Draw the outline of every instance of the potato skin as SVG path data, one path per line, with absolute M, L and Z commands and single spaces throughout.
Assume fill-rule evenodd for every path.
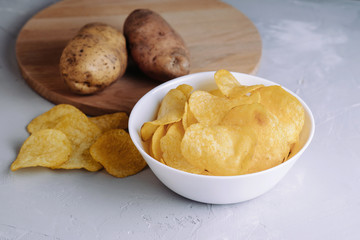
M 82 27 L 76 35 L 67 44 L 62 53 L 59 64 L 61 77 L 72 92 L 85 95 L 94 93 L 100 91 L 121 77 L 125 72 L 127 65 L 127 57 L 126 42 L 125 38 L 121 32 L 109 25 L 102 23 L 89 23 Z
M 157 13 L 148 9 L 136 9 L 126 18 L 123 29 L 129 51 L 133 60 L 142 71 L 151 78 L 161 81 L 165 81 L 188 74 L 190 71 L 190 53 L 180 35 Z

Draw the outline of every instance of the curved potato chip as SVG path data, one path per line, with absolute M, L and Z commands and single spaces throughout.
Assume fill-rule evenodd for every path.
M 173 168 L 191 173 L 200 174 L 204 174 L 206 169 L 194 166 L 187 161 L 184 157 L 181 152 L 181 142 L 184 134 L 184 130 L 181 123 L 173 123 L 169 128 L 165 136 L 161 138 L 160 143 L 161 149 L 163 153 L 162 158 L 165 164 Z
M 166 135 L 166 130 L 164 125 L 160 125 L 154 133 L 151 140 L 151 156 L 154 158 L 158 160 L 162 158 L 162 151 L 160 145 L 161 138 Z
M 157 120 L 161 120 L 163 122 L 175 122 L 181 119 L 182 115 L 183 115 L 185 103 L 187 99 L 185 95 L 181 90 L 177 89 L 171 89 L 164 97 L 160 105 L 159 110 L 157 116 Z
M 148 146 L 146 147 L 148 147 L 148 151 L 147 152 L 150 156 L 154 158 L 154 156 L 152 148 L 152 138 L 146 142 Z
M 219 124 L 222 119 L 229 110 L 234 107 L 240 105 L 259 102 L 260 100 L 260 93 L 254 93 L 249 96 L 246 95 L 231 99 L 225 97 L 217 96 L 213 95 L 206 91 L 194 91 L 191 95 L 189 99 L 189 106 L 190 110 L 197 121 L 205 125 L 210 126 Z
M 89 120 L 97 125 L 103 133 L 104 132 L 113 129 L 127 129 L 128 127 L 128 117 L 127 113 L 123 112 L 117 112 L 115 113 L 102 115 L 94 117 L 90 117 Z
M 260 103 L 261 99 L 261 95 L 257 92 L 253 92 L 249 95 L 243 95 L 237 96 L 233 98 L 230 98 L 231 104 L 231 108 L 241 105 L 248 104 L 256 103 Z
M 66 115 L 62 118 L 54 128 L 61 131 L 66 134 L 72 145 L 73 150 L 68 161 L 63 164 L 55 167 L 61 169 L 79 169 L 83 168 L 89 171 L 97 171 L 101 169 L 102 165 L 95 161 L 90 155 L 89 150 L 90 146 L 94 143 L 97 137 L 101 135 L 101 130 L 84 115 L 82 114 L 74 114 L 70 115 Z
M 301 146 L 299 141 L 298 141 L 294 143 L 290 146 L 290 152 L 286 159 L 287 160 L 291 158 L 297 153 L 301 150 Z
M 193 90 L 193 87 L 187 84 L 183 84 L 179 85 L 176 89 L 177 89 L 183 92 L 183 93 L 186 97 L 188 99 L 190 95 Z
M 239 97 L 246 96 L 254 91 L 264 86 L 262 85 L 252 85 L 250 86 L 239 86 L 233 89 L 234 90 L 230 93 L 229 98 L 235 98 Z
M 284 130 L 279 127 L 279 122 L 276 116 L 274 115 L 261 104 L 257 103 L 254 104 L 242 105 L 233 108 L 227 113 L 222 122 L 223 125 L 238 126 L 252 130 L 255 134 L 257 138 L 257 145 L 255 149 L 253 160 L 249 166 L 248 172 L 256 172 L 270 168 L 282 163 L 289 153 L 289 147 Z
M 221 93 L 225 96 L 230 98 L 234 98 L 244 96 L 263 86 L 264 85 L 255 85 L 247 86 L 241 85 L 238 81 L 229 71 L 223 69 L 217 71 L 214 76 L 215 80 L 216 83 Z
M 244 173 L 253 155 L 256 144 L 256 140 L 254 134 L 247 129 L 235 126 L 224 126 L 220 125 L 212 126 L 206 126 L 200 123 L 190 126 L 185 132 L 181 145 L 181 152 L 188 162 L 199 168 L 205 168 L 210 174 L 217 175 L 236 175 Z
M 152 136 L 156 130 L 161 124 L 155 124 L 152 122 L 145 122 L 141 128 L 140 130 L 140 134 L 143 141 L 148 141 Z
M 222 69 L 215 72 L 214 77 L 216 84 L 224 96 L 229 97 L 233 91 L 235 87 L 240 87 L 241 85 L 232 74 L 228 71 L 224 69 Z
M 183 126 L 185 130 L 191 125 L 195 123 L 199 123 L 198 122 L 194 115 L 190 109 L 189 105 L 186 101 L 184 114 L 182 120 L 182 122 Z
M 297 142 L 300 133 L 303 127 L 305 120 L 305 116 L 304 109 L 302 105 L 298 100 L 298 99 L 289 93 L 280 86 L 270 86 L 257 89 L 256 92 L 260 92 L 261 98 L 260 103 L 269 109 L 279 119 L 280 127 L 284 128 L 289 144 L 293 144 Z
M 205 91 L 201 91 L 197 90 L 199 91 L 194 91 L 191 95 L 189 99 L 189 107 L 195 118 L 198 122 L 209 126 L 218 124 L 226 113 L 232 107 L 232 103 L 229 99 L 213 95 Z
M 153 139 L 149 139 L 149 140 L 142 143 L 143 147 L 146 152 L 150 154 L 150 156 L 154 156 L 153 155 L 151 147 L 151 140 Z
M 106 132 L 99 137 L 95 143 L 91 146 L 90 151 L 91 156 L 98 162 L 103 165 L 106 171 L 113 176 L 118 177 L 125 177 L 136 174 L 142 170 L 146 165 L 146 163 L 136 148 L 131 139 L 129 135 L 125 130 L 121 129 L 114 129 Z
M 221 89 L 215 89 L 207 92 L 211 93 L 210 94 L 220 97 L 225 97 L 225 95 L 223 95 L 223 93 L 219 90 Z
M 40 115 L 32 120 L 27 126 L 27 130 L 29 133 L 33 133 L 39 130 L 43 129 L 54 128 L 55 126 L 62 117 L 68 114 L 83 114 L 80 110 L 73 106 L 68 104 L 60 104 L 55 106 L 48 111 Z
M 187 100 L 186 96 L 184 94 L 181 90 L 177 89 L 171 89 L 165 96 L 162 101 L 157 115 L 157 119 L 153 121 L 145 123 L 141 128 L 140 133 L 143 141 L 146 141 L 151 138 L 151 137 L 159 125 L 164 125 L 180 121 L 182 119 L 185 109 L 185 104 Z
M 62 164 L 68 160 L 71 153 L 71 144 L 66 135 L 59 130 L 49 129 L 41 129 L 43 130 L 36 131 L 25 140 L 22 146 L 16 159 L 11 166 L 11 170 L 15 171 L 21 168 L 34 167 L 36 166 L 49 167 L 51 168 Z

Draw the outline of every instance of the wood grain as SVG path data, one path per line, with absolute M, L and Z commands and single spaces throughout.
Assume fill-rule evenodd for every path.
M 191 53 L 191 73 L 217 70 L 223 68 L 227 70 L 253 74 L 256 70 L 261 57 L 261 39 L 256 28 L 250 20 L 238 10 L 224 3 L 214 0 L 170 0 L 166 1 L 156 0 L 138 0 L 134 1 L 104 0 L 64 0 L 44 9 L 30 19 L 23 27 L 18 36 L 16 44 L 16 53 L 19 66 L 23 76 L 29 86 L 46 99 L 56 104 L 67 103 L 74 105 L 89 115 L 97 115 L 121 111 L 130 113 L 133 106 L 144 94 L 161 83 L 149 79 L 134 66 L 130 64 L 125 75 L 103 91 L 94 95 L 86 96 L 75 95 L 69 91 L 60 78 L 58 65 L 62 51 L 66 44 L 82 26 L 90 22 L 103 22 L 111 25 L 122 31 L 123 23 L 130 12 L 137 8 L 149 8 L 161 14 L 183 38 Z

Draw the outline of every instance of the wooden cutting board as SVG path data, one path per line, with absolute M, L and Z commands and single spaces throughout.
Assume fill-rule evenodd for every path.
M 122 31 L 123 23 L 132 10 L 139 8 L 149 8 L 161 14 L 183 38 L 191 53 L 191 73 L 203 71 L 214 71 L 222 68 L 232 71 L 247 73 L 255 73 L 261 57 L 261 39 L 255 26 L 246 16 L 236 9 L 222 2 L 214 0 L 135 0 L 64 0 L 44 9 L 32 17 L 23 27 L 18 36 L 16 47 L 17 60 L 23 76 L 29 86 L 46 99 L 56 104 L 65 103 L 74 105 L 89 115 L 97 115 L 121 111 L 129 113 L 137 101 L 148 91 L 160 84 L 143 75 L 136 67 L 129 67 L 124 77 L 120 79 L 100 93 L 88 96 L 82 96 L 71 93 L 64 84 L 60 77 L 58 65 L 62 51 L 66 44 L 82 26 L 90 22 L 102 22 L 112 25 Z

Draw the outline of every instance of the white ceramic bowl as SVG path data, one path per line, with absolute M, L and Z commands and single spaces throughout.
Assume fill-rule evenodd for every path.
M 312 113 L 306 104 L 300 98 L 290 91 L 283 88 L 295 96 L 302 104 L 305 110 L 305 123 L 300 138 L 300 149 L 286 162 L 267 170 L 250 174 L 235 176 L 209 176 L 193 174 L 181 171 L 167 166 L 152 158 L 144 149 L 143 143 L 140 136 L 140 129 L 144 122 L 153 120 L 160 103 L 162 99 L 169 90 L 176 87 L 181 84 L 188 84 L 194 87 L 194 89 L 210 90 L 216 88 L 214 77 L 214 72 L 201 72 L 180 77 L 162 84 L 150 91 L 141 98 L 134 107 L 130 115 L 129 122 L 129 131 L 131 138 L 153 172 L 163 184 L 178 194 L 195 201 L 214 204 L 225 204 L 243 202 L 257 197 L 265 193 L 277 184 L 284 176 L 299 158 L 309 145 L 314 135 L 315 125 Z M 266 85 L 277 85 L 277 84 L 259 77 L 234 72 L 232 73 L 242 85 L 247 85 L 261 84 Z

